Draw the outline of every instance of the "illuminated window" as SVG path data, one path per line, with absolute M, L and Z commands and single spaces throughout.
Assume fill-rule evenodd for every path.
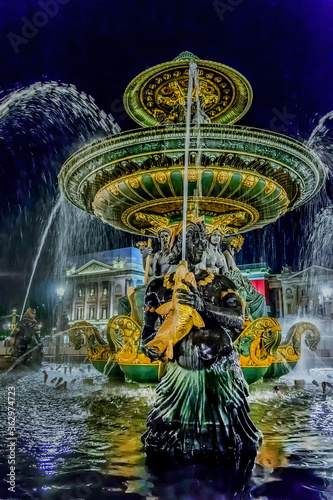
M 83 310 L 82 306 L 78 306 L 77 308 L 76 315 L 76 319 L 79 320 L 83 319 Z
M 89 309 L 89 319 L 94 319 L 95 317 L 95 308 L 94 306 L 90 306 Z
M 107 296 L 109 292 L 108 282 L 103 282 L 103 296 Z
M 80 284 L 80 285 L 77 286 L 77 296 L 79 297 L 83 297 L 84 295 L 84 286 Z
M 103 305 L 102 308 L 102 319 L 107 319 L 107 305 Z

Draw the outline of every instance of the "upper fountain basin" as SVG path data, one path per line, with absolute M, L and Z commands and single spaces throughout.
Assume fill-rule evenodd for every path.
M 202 194 L 197 214 L 205 216 L 205 223 L 216 225 L 216 221 L 228 228 L 227 232 L 242 232 L 261 227 L 276 220 L 287 211 L 305 204 L 319 192 L 325 179 L 325 170 L 320 158 L 302 143 L 279 134 L 259 129 L 234 125 L 204 124 L 200 126 L 200 146 L 198 150 L 198 126 L 191 127 L 189 159 L 189 205 L 196 202 L 196 189 L 201 185 Z M 116 228 L 139 234 L 156 235 L 156 226 L 171 226 L 182 220 L 183 186 L 185 150 L 185 124 L 160 126 L 126 132 L 94 142 L 79 150 L 66 161 L 59 174 L 60 189 L 71 202 L 81 209 L 95 215 Z

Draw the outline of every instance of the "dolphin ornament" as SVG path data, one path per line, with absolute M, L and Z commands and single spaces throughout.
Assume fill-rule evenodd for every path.
M 157 313 L 166 317 L 161 326 L 154 339 L 148 342 L 145 347 L 157 353 L 164 354 L 164 352 L 167 359 L 173 359 L 173 349 L 174 345 L 186 336 L 191 330 L 193 326 L 201 328 L 205 326 L 203 319 L 197 311 L 191 307 L 186 305 L 180 304 L 177 297 L 179 289 L 189 289 L 183 282 L 183 280 L 187 281 L 195 287 L 197 286 L 194 274 L 188 271 L 187 261 L 180 261 L 175 272 L 174 277 L 173 293 L 171 301 L 163 304 L 156 309 Z

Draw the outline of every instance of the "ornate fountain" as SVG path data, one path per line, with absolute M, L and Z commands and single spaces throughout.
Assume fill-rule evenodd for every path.
M 148 237 L 148 241 L 139 244 L 144 260 L 146 285 L 128 290 L 128 304 L 132 313 L 111 317 L 108 326 L 108 345 L 95 328 L 84 322 L 75 323 L 68 334 L 77 348 L 86 345 L 89 358 L 96 368 L 112 377 L 119 375 L 120 369 L 128 379 L 140 382 L 160 381 L 157 387 L 157 399 L 148 416 L 147 429 L 142 438 L 147 453 L 177 460 L 226 460 L 240 470 L 249 470 L 260 441 L 260 434 L 251 421 L 247 404 L 248 384 L 264 377 L 277 377 L 295 366 L 300 356 L 301 339 L 304 334 L 308 347 L 315 350 L 320 338 L 319 330 L 311 323 L 299 323 L 291 328 L 285 341 L 281 344 L 281 327 L 276 319 L 267 317 L 265 300 L 237 267 L 234 257 L 244 240 L 241 234 L 273 222 L 288 211 L 305 204 L 319 191 L 324 181 L 324 168 L 319 158 L 303 144 L 279 134 L 233 124 L 245 114 L 252 102 L 252 92 L 249 82 L 235 70 L 222 64 L 200 59 L 185 51 L 173 61 L 150 68 L 134 78 L 125 91 L 124 101 L 127 112 L 143 129 L 123 133 L 92 143 L 71 156 L 63 166 L 59 175 L 60 188 L 67 198 L 80 209 L 90 213 L 116 228 Z M 152 255 L 151 238 L 159 239 L 162 248 Z M 227 247 L 223 253 L 218 243 L 222 240 Z
M 121 133 L 92 143 L 73 154 L 64 164 L 59 175 L 60 189 L 74 205 L 118 229 L 154 238 L 163 230 L 175 235 L 183 219 L 184 186 L 188 188 L 187 221 L 203 221 L 209 235 L 217 231 L 223 238 L 235 236 L 233 246 L 239 245 L 242 233 L 262 227 L 276 220 L 287 212 L 305 204 L 318 193 L 324 182 L 324 168 L 319 158 L 309 149 L 299 142 L 279 134 L 259 129 L 234 125 L 248 110 L 252 102 L 252 89 L 246 78 L 235 70 L 222 64 L 199 59 L 190 52 L 183 52 L 175 60 L 149 68 L 137 76 L 128 86 L 124 95 L 124 104 L 129 115 L 143 128 Z M 315 326 L 308 323 L 294 326 L 281 346 L 281 328 L 275 318 L 247 316 L 243 329 L 234 344 L 240 355 L 241 366 L 246 380 L 251 383 L 264 376 L 278 376 L 295 366 L 300 356 L 300 338 L 304 334 L 310 347 L 315 350 L 321 336 Z M 91 361 L 102 372 L 109 359 L 118 364 L 128 378 L 141 382 L 154 381 L 165 371 L 161 360 L 152 361 L 142 349 L 143 305 L 132 290 L 129 298 L 132 308 L 131 316 L 121 315 L 111 318 L 108 327 L 109 345 L 105 345 L 92 330 L 80 329 L 80 324 L 74 325 L 70 336 L 78 347 L 86 343 Z M 198 85 L 193 91 L 190 128 L 186 124 L 190 62 L 197 63 Z M 229 276 L 236 279 L 240 274 L 235 266 Z M 249 282 L 237 287 L 239 291 L 252 286 Z M 251 291 L 242 295 L 245 302 Z M 112 369 L 110 377 L 120 372 Z M 189 135 L 186 145 L 186 129 Z M 185 166 L 188 171 L 185 181 Z

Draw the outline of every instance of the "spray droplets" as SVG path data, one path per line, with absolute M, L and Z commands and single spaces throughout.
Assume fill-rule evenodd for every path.
M 327 174 L 331 179 L 333 175 L 333 112 L 332 110 L 320 119 L 317 126 L 315 127 L 306 143 L 306 145 L 314 151 L 321 159 L 327 170 Z
M 332 268 L 333 262 L 333 248 L 332 244 L 333 230 L 333 205 L 329 205 L 318 213 L 315 219 L 310 239 L 310 244 L 308 248 L 308 254 L 306 257 L 306 263 L 310 265 L 315 264 L 327 268 Z
M 15 140 L 21 134 L 27 136 L 32 142 L 37 141 L 49 146 L 52 150 L 54 141 L 69 136 L 78 140 L 88 139 L 96 135 L 107 135 L 120 132 L 120 128 L 115 122 L 112 116 L 99 109 L 92 97 L 78 91 L 74 85 L 68 85 L 51 81 L 49 82 L 38 82 L 28 87 L 15 90 L 0 100 L 0 135 L 5 138 L 7 145 Z

